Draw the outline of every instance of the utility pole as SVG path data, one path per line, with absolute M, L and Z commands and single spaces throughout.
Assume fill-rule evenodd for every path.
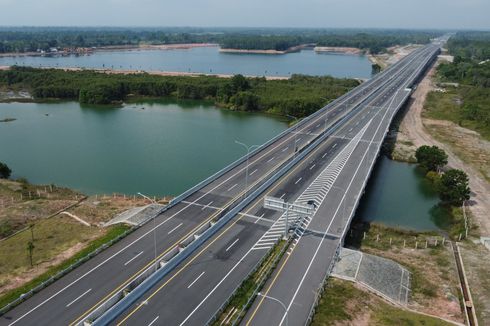
M 246 163 L 245 184 L 245 194 L 244 196 L 246 199 L 248 187 L 248 178 L 249 162 L 249 158 L 250 150 L 255 147 L 255 148 L 261 146 L 259 145 L 253 145 L 249 146 L 243 143 L 236 140 L 235 139 L 235 143 L 240 145 L 244 147 L 245 148 L 247 152 Z
M 153 226 L 154 244 L 154 259 L 155 273 L 157 270 L 157 253 L 156 234 L 156 215 L 154 215 L 153 218 Z M 153 203 L 154 204 L 156 204 L 156 202 L 149 197 L 139 192 L 137 194 Z

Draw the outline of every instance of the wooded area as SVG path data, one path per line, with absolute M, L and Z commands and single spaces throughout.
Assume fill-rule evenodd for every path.
M 65 48 L 96 47 L 120 45 L 159 44 L 194 43 L 217 43 L 224 48 L 259 50 L 267 50 L 271 49 L 282 51 L 297 45 L 313 43 L 322 46 L 356 47 L 372 53 L 385 52 L 387 47 L 412 43 L 428 43 L 431 38 L 441 35 L 441 31 L 383 30 L 333 29 L 222 29 L 165 28 L 163 29 L 151 28 L 79 28 L 48 27 L 42 28 L 26 27 L 24 28 L 0 28 L 0 53 L 47 51 L 51 48 Z
M 454 62 L 441 64 L 438 69 L 438 75 L 441 81 L 446 82 L 453 82 L 460 83 L 457 92 L 461 99 L 461 103 L 459 112 L 460 116 L 459 124 L 464 124 L 464 120 L 469 120 L 477 124 L 479 128 L 490 130 L 490 32 L 460 32 L 451 38 L 447 44 L 449 51 L 454 57 Z
M 189 77 L 185 76 L 157 76 L 144 73 L 136 74 L 109 74 L 87 70 L 77 71 L 66 71 L 58 69 L 40 69 L 24 67 L 14 67 L 10 70 L 0 72 L 0 86 L 11 89 L 26 89 L 37 99 L 53 98 L 75 100 L 88 104 L 107 104 L 120 102 L 130 97 L 171 97 L 181 99 L 205 99 L 214 101 L 217 105 L 235 110 L 254 111 L 262 111 L 280 115 L 293 115 L 299 117 L 307 116 L 359 84 L 355 79 L 339 79 L 327 76 L 321 77 L 294 75 L 289 80 L 267 80 L 263 78 L 246 78 L 238 74 L 232 78 L 222 78 L 210 76 Z

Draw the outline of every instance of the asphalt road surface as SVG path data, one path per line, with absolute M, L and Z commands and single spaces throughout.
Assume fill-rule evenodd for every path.
M 318 199 L 316 214 L 310 219 L 302 222 L 307 226 L 299 234 L 263 292 L 284 302 L 288 309 L 288 320 L 290 325 L 305 324 L 319 287 L 335 255 L 336 250 L 359 198 L 386 131 L 398 106 L 409 93 L 406 89 L 418 75 L 422 67 L 437 51 L 437 46 L 427 46 L 409 56 L 390 70 L 377 78 L 388 82 L 374 93 L 366 96 L 353 117 L 297 165 L 284 177 L 268 189 L 264 195 L 271 195 L 292 202 L 320 191 L 312 186 L 319 177 L 333 169 L 335 173 L 329 177 L 332 182 L 325 182 L 325 195 Z M 246 276 L 250 273 L 283 233 L 284 217 L 279 213 L 262 208 L 262 195 L 173 271 L 113 323 L 116 324 L 141 325 L 201 325 L 209 321 Z M 246 316 L 245 323 L 255 325 L 284 324 L 286 314 L 283 307 L 276 302 L 259 298 Z M 300 131 L 298 138 L 308 136 L 308 131 Z

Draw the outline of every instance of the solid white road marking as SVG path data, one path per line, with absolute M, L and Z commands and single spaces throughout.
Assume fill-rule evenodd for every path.
M 91 289 L 89 289 L 86 291 L 78 297 L 76 298 L 72 301 L 65 306 L 68 307 L 69 307 L 74 303 L 80 299 L 85 295 L 91 291 Z
M 238 184 L 234 184 L 234 185 L 230 187 L 227 191 L 230 191 L 235 188 Z
M 168 234 L 171 234 L 172 233 L 181 226 L 184 224 L 182 223 L 181 223 L 168 232 Z
M 148 325 L 149 326 L 153 325 L 159 318 L 159 316 L 158 316 L 152 320 Z
M 225 251 L 227 252 L 228 251 L 239 241 L 239 238 L 238 238 L 231 244 L 229 244 L 231 245 L 227 247 Z
M 257 220 L 253 223 L 255 224 L 261 219 L 262 219 L 265 214 L 264 212 L 258 219 L 255 219 Z
M 126 266 L 142 254 L 144 251 L 142 251 L 140 252 L 125 263 L 124 262 L 124 266 Z
M 92 273 L 112 259 L 128 249 L 133 245 L 150 234 L 153 233 L 154 229 L 158 228 L 193 205 L 185 205 L 185 206 L 157 225 L 156 227 L 149 230 L 131 242 L 109 257 L 104 260 L 88 271 L 40 303 L 10 323 L 9 325 L 14 325 L 31 313 L 47 303 L 78 282 L 83 279 L 88 275 Z M 193 203 L 196 203 L 210 193 L 224 184 L 243 171 L 246 168 L 244 167 L 227 178 L 207 192 L 195 200 Z M 253 163 L 257 162 L 265 156 L 285 143 L 292 137 L 287 137 L 276 146 L 272 147 L 269 151 L 258 157 Z M 336 104 L 342 106 L 347 100 L 348 99 Z M 310 125 L 306 123 L 303 129 L 307 128 Z
M 206 209 L 207 207 L 208 209 L 208 205 L 209 206 L 214 202 L 212 201 L 210 202 L 201 209 L 202 210 Z
M 197 282 L 205 273 L 206 272 L 203 272 L 191 283 L 190 284 L 187 288 L 189 288 Z

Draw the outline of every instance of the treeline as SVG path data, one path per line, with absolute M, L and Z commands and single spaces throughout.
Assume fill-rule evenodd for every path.
M 214 101 L 217 105 L 236 110 L 253 111 L 264 111 L 280 115 L 293 115 L 299 117 L 306 116 L 314 112 L 330 101 L 336 98 L 359 84 L 356 80 L 348 79 L 338 79 L 330 77 L 314 77 L 298 75 L 293 75 L 289 80 L 267 80 L 263 78 L 246 78 L 238 74 L 232 78 L 223 78 L 208 76 L 191 77 L 185 76 L 156 76 L 143 73 L 139 74 L 109 74 L 87 70 L 79 71 L 67 71 L 55 69 L 40 69 L 24 67 L 14 67 L 10 70 L 0 72 L 0 86 L 15 89 L 28 89 L 36 99 L 54 98 L 75 100 L 89 104 L 108 104 L 120 102 L 132 97 L 169 97 L 181 99 L 205 99 Z
M 428 43 L 430 38 L 439 36 L 442 32 L 432 31 L 392 30 L 310 29 L 230 29 L 156 28 L 39 28 L 0 28 L 0 53 L 15 52 L 34 52 L 38 50 L 46 51 L 53 47 L 60 48 L 91 47 L 122 45 L 157 44 L 196 43 L 208 42 L 220 44 L 223 48 L 253 49 L 267 50 L 269 49 L 284 50 L 297 45 L 308 43 L 314 43 L 325 46 L 357 47 L 375 53 L 384 51 L 389 47 L 397 44 L 420 43 Z
M 451 38 L 448 43 L 448 48 L 450 52 L 454 57 L 454 62 L 441 64 L 438 68 L 438 75 L 441 81 L 452 82 L 456 82 L 460 84 L 456 91 L 462 100 L 459 112 L 461 121 L 470 120 L 481 128 L 486 130 L 490 129 L 490 60 L 490 41 L 490 32 L 463 32 L 457 34 Z
M 450 53 L 456 57 L 460 57 L 465 59 L 478 60 L 482 61 L 490 58 L 490 32 L 482 31 L 467 31 L 465 32 L 459 32 L 454 36 L 449 39 L 447 43 L 447 47 Z

